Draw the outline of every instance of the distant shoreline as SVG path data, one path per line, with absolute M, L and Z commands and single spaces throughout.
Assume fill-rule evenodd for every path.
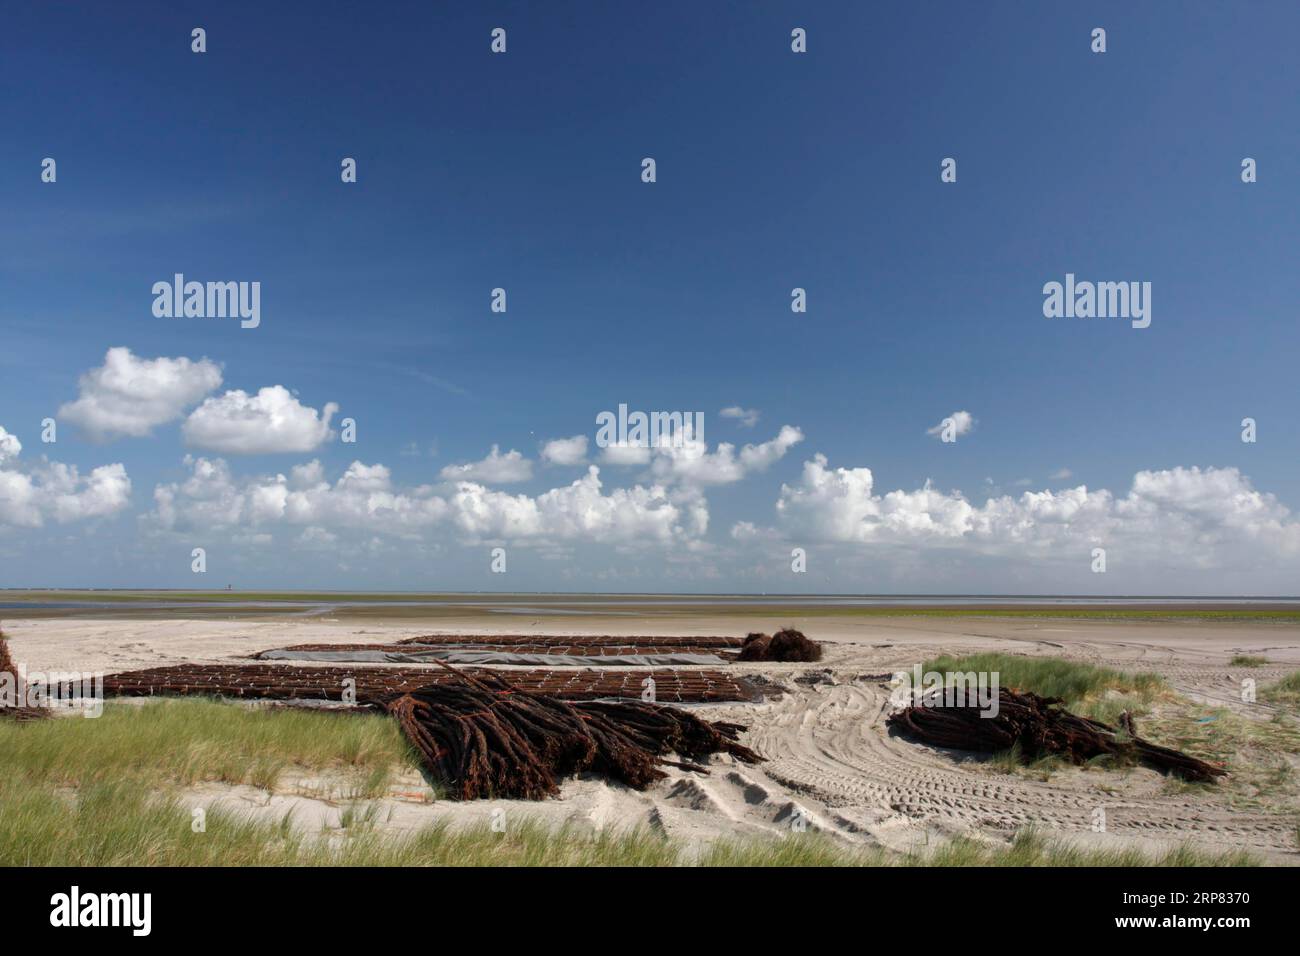
M 510 617 L 564 618 L 670 618 L 678 615 L 707 616 L 756 616 L 794 620 L 816 618 L 948 617 L 1125 620 L 1251 621 L 1300 624 L 1300 597 L 1080 596 L 1004 595 L 764 595 L 529 593 L 451 593 L 295 591 L 40 590 L 0 589 L 0 620 L 39 617 L 249 618 L 330 617 L 353 620 L 369 619 L 436 620 L 450 616 L 503 620 Z
M 198 595 L 208 597 L 224 595 L 243 596 L 364 596 L 382 600 L 407 597 L 500 599 L 511 598 L 568 598 L 573 597 L 599 599 L 626 598 L 680 600 L 728 598 L 750 600 L 803 599 L 811 600 L 848 599 L 869 601 L 933 601 L 966 600 L 977 602 L 996 600 L 1017 601 L 1159 601 L 1163 602 L 1252 601 L 1300 602 L 1300 595 L 1261 595 L 1093 594 L 1007 593 L 866 592 L 677 592 L 591 591 L 451 591 L 297 589 L 157 588 L 90 587 L 0 587 L 0 596 L 24 595 L 94 594 L 107 596 Z

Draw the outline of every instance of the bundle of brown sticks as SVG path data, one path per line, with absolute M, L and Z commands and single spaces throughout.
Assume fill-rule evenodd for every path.
M 682 709 L 638 701 L 564 701 L 548 695 L 521 690 L 497 674 L 469 675 L 443 664 L 461 679 L 369 702 L 393 715 L 421 757 L 427 771 L 445 781 L 452 799 L 509 798 L 538 800 L 558 794 L 560 779 L 585 771 L 602 774 L 640 791 L 665 775 L 660 764 L 707 772 L 697 761 L 713 753 L 727 753 L 746 764 L 763 759 L 737 741 L 744 727 L 733 723 L 705 721 Z M 676 754 L 690 762 L 667 760 L 667 754 Z
M 745 639 L 738 657 L 739 661 L 814 662 L 822 659 L 822 649 L 821 645 L 809 639 L 801 632 L 792 628 L 785 628 L 770 636 L 764 633 L 750 633 Z
M 1122 730 L 1069 712 L 1060 707 L 1062 700 L 1001 688 L 995 717 L 975 703 L 947 703 L 940 697 L 906 708 L 888 717 L 888 727 L 933 746 L 984 752 L 1007 752 L 1017 746 L 1025 763 L 1046 755 L 1060 755 L 1077 765 L 1104 754 L 1141 762 L 1192 781 L 1207 781 L 1226 774 L 1227 770 L 1176 750 L 1156 745 L 1137 736 L 1134 720 L 1127 712 L 1121 717 Z

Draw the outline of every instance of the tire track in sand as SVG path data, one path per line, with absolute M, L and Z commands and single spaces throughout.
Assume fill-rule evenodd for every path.
M 1203 842 L 1277 850 L 1291 847 L 1293 824 L 1276 816 L 1229 809 L 1210 803 L 1200 794 L 1193 800 L 1174 795 L 1130 797 L 1122 793 L 1108 794 L 1066 770 L 1067 783 L 1042 782 L 989 772 L 974 764 L 965 769 L 948 753 L 888 735 L 885 725 L 888 692 L 869 684 L 849 683 L 815 688 L 794 687 L 780 699 L 751 709 L 748 743 L 770 761 L 762 766 L 768 778 L 796 793 L 809 795 L 850 819 L 843 811 L 858 807 L 877 817 L 892 812 L 926 825 L 969 827 L 1006 831 L 1031 825 L 1066 831 L 1091 831 L 1096 807 L 1106 808 L 1107 831 L 1176 841 L 1190 838 Z M 1099 770 L 1096 782 L 1116 782 L 1105 778 Z

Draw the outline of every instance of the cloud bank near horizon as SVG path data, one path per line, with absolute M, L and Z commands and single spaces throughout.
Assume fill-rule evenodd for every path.
M 1010 567 L 1079 568 L 1100 547 L 1124 563 L 1200 573 L 1220 569 L 1281 581 L 1300 570 L 1300 519 L 1273 494 L 1258 489 L 1239 468 L 1195 465 L 1137 471 L 1125 492 L 1062 483 L 1074 477 L 1067 467 L 1052 471 L 1043 489 L 1003 495 L 990 485 L 983 501 L 926 481 L 914 488 L 879 489 L 869 466 L 835 466 L 819 451 L 803 460 L 797 478 L 776 484 L 770 509 L 714 527 L 711 497 L 743 482 L 756 482 L 807 440 L 804 430 L 788 423 L 763 442 L 709 444 L 690 435 L 648 446 L 592 447 L 585 433 L 538 441 L 536 460 L 494 442 L 482 459 L 443 466 L 426 483 L 400 484 L 387 464 L 358 458 L 331 475 L 318 456 L 286 467 L 233 469 L 228 456 L 310 455 L 334 440 L 335 401 L 313 409 L 283 384 L 223 391 L 223 369 L 207 358 L 139 357 L 126 348 L 110 348 L 102 364 L 80 376 L 78 398 L 61 406 L 59 416 L 97 444 L 128 437 L 161 440 L 155 433 L 173 422 L 184 445 L 217 455 L 188 453 L 181 460 L 184 477 L 154 483 L 148 506 L 135 509 L 139 545 L 164 539 L 223 541 L 236 558 L 283 548 L 339 553 L 388 541 L 392 547 L 441 548 L 505 544 L 578 561 L 577 547 L 598 546 L 704 580 L 729 576 L 742 581 L 777 575 L 791 548 L 819 549 L 841 573 L 882 560 L 923 575 L 925 564 L 979 561 Z M 122 462 L 94 466 L 84 474 L 74 465 L 24 456 L 19 438 L 0 426 L 0 525 L 34 532 L 49 524 L 112 522 L 132 511 L 132 483 Z M 732 405 L 723 411 L 745 429 L 757 425 L 757 412 Z M 949 415 L 957 435 L 969 435 L 976 421 L 968 411 Z M 512 493 L 494 486 L 509 484 L 534 486 Z

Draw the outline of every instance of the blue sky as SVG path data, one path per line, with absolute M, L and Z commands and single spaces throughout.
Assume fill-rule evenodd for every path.
M 1296 266 L 1300 10 L 1292 4 L 1126 4 L 598 4 L 317 4 L 311 17 L 254 3 L 11 4 L 0 17 L 0 283 L 0 424 L 23 448 L 0 462 L 17 492 L 0 505 L 0 585 L 470 588 L 475 589 L 1167 593 L 1293 593 L 1300 541 L 1295 364 L 1300 273 Z M 592 446 L 582 463 L 545 464 L 543 442 L 595 432 L 594 416 L 623 402 L 634 409 L 704 411 L 706 445 L 763 446 L 791 425 L 803 438 L 760 467 L 694 473 L 606 465 Z M 141 360 L 207 358 L 222 382 L 140 436 L 93 432 L 58 414 L 114 346 Z M 183 431 L 200 401 L 279 385 L 313 411 L 332 403 L 359 424 L 357 444 L 326 438 L 306 451 L 220 452 Z M 179 271 L 192 279 L 261 282 L 262 323 L 154 317 L 150 287 Z M 1153 323 L 1044 318 L 1042 286 L 1069 273 L 1096 281 L 1150 281 Z M 360 499 L 258 512 L 255 489 L 313 459 L 332 488 L 354 461 L 388 469 L 384 486 L 352 484 Z M 493 444 L 533 462 L 527 481 L 482 481 L 460 502 L 441 469 L 485 458 Z M 229 480 L 191 495 L 230 507 L 186 510 L 187 456 L 226 462 Z M 69 505 L 96 467 L 122 465 L 130 492 Z M 537 501 L 583 478 L 595 463 L 603 501 Z M 926 431 L 959 409 L 975 417 L 973 430 L 946 444 Z M 384 513 L 386 494 L 426 504 L 419 522 Z M 160 519 L 155 488 L 178 485 L 177 516 Z M 51 461 L 79 468 L 71 492 L 49 473 Z M 717 413 L 731 405 L 761 413 L 752 427 Z M 610 498 L 615 489 L 656 489 L 648 503 Z M 196 580 L 189 553 L 205 546 L 210 572 Z M 58 442 L 42 444 L 40 421 L 59 417 Z M 505 576 L 488 570 L 493 546 L 510 555 Z M 358 182 L 340 182 L 341 158 L 357 158 Z M 791 313 L 791 288 L 807 289 L 808 313 Z M 489 52 L 492 28 L 507 29 L 507 53 Z M 1241 182 L 1242 157 L 1258 160 L 1258 183 Z M 809 572 L 791 572 L 791 548 L 806 548 Z M 942 158 L 957 159 L 957 183 L 940 183 Z M 492 288 L 507 289 L 508 312 L 489 311 Z M 807 29 L 808 53 L 790 51 L 792 28 Z M 207 53 L 190 52 L 193 27 L 207 29 Z M 1092 28 L 1107 29 L 1107 52 L 1090 52 Z M 1107 573 L 1092 572 L 1092 548 L 1107 548 Z M 57 183 L 41 182 L 42 158 L 57 160 Z M 1240 441 L 1245 416 L 1257 419 L 1258 442 Z M 641 182 L 642 158 L 657 160 L 657 182 Z

